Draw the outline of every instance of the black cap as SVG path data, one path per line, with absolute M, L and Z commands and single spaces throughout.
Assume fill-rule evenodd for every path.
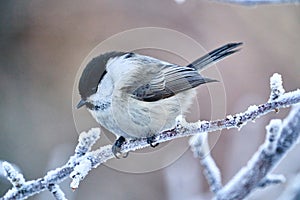
M 82 100 L 86 100 L 87 98 L 88 97 L 95 93 L 96 93 L 98 85 L 103 77 L 106 73 L 106 65 L 109 59 L 112 58 L 121 56 L 127 53 L 123 52 L 108 52 L 92 59 L 87 65 L 85 69 L 84 69 L 80 79 L 78 89 Z

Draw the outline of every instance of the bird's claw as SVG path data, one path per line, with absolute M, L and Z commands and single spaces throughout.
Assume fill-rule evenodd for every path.
M 125 142 L 125 138 L 122 136 L 120 136 L 115 142 L 112 147 L 112 152 L 117 159 L 124 158 L 126 158 L 127 157 L 129 153 L 128 152 L 124 153 L 121 152 L 121 147 L 124 143 Z M 121 156 L 121 157 L 118 156 L 122 155 Z
M 157 147 L 159 144 L 160 143 L 155 143 L 155 137 L 153 136 L 149 137 L 147 137 L 147 143 L 153 148 Z

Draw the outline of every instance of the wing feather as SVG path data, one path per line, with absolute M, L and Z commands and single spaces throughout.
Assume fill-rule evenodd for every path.
M 198 86 L 205 83 L 211 82 L 215 82 L 217 80 L 206 78 L 200 75 L 194 68 L 188 67 L 184 67 L 170 64 L 163 66 L 158 75 L 153 77 L 149 82 L 135 89 L 132 93 L 132 97 L 139 100 L 149 102 L 157 101 L 163 99 L 173 96 L 178 93 Z

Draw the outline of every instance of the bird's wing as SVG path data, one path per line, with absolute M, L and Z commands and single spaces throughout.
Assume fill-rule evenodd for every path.
M 151 102 L 156 101 L 167 98 L 173 96 L 178 93 L 198 86 L 205 83 L 211 82 L 215 82 L 216 80 L 211 79 L 203 77 L 197 72 L 195 68 L 188 67 L 184 67 L 170 64 L 171 65 L 164 65 L 159 72 L 148 81 L 142 85 L 133 90 L 132 97 L 139 100 L 147 102 Z

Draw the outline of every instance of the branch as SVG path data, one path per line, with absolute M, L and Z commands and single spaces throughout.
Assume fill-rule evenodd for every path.
M 55 184 L 50 184 L 48 188 L 49 190 L 53 195 L 56 200 L 67 200 L 65 197 L 65 195 L 61 189 L 60 189 L 59 185 Z
M 285 154 L 293 145 L 298 139 L 300 131 L 300 105 L 296 106 L 283 123 L 280 119 L 272 120 L 266 128 L 267 132 L 266 138 L 264 143 L 249 161 L 246 167 L 242 168 L 229 183 L 227 183 L 223 189 L 221 183 L 220 172 L 209 152 L 208 153 L 209 147 L 204 145 L 207 141 L 206 134 L 199 134 L 192 137 L 190 144 L 195 156 L 196 157 L 200 158 L 202 164 L 205 170 L 205 175 L 211 189 L 216 195 L 215 199 L 222 200 L 227 200 L 242 199 L 252 192 L 254 189 L 284 182 L 285 180 L 284 176 L 280 175 L 270 174 L 271 171 Z M 279 74 L 274 74 L 270 79 L 271 92 L 269 102 L 272 102 L 280 98 L 284 93 L 281 77 Z M 207 157 L 203 157 L 206 153 Z
M 300 0 L 215 0 L 224 3 L 229 3 L 241 5 L 246 6 L 264 5 L 273 4 L 293 4 L 300 3 Z
M 212 0 L 214 1 L 224 3 L 239 4 L 237 5 L 248 6 L 264 5 L 275 4 L 296 4 L 300 3 L 300 0 Z M 176 0 L 174 1 L 178 4 L 182 4 L 185 3 L 186 0 Z
M 204 169 L 204 174 L 207 180 L 210 187 L 210 189 L 213 193 L 217 194 L 222 187 L 221 178 L 221 173 L 214 160 L 211 156 L 209 147 L 207 139 L 207 134 L 206 132 L 204 133 L 198 134 L 194 136 L 190 139 L 190 145 L 195 157 L 200 159 L 200 162 Z
M 238 172 L 233 179 L 222 188 L 217 195 L 215 199 L 221 200 L 242 199 L 252 192 L 252 191 L 258 187 L 264 186 L 270 183 L 276 183 L 284 181 L 284 177 L 283 179 L 282 176 L 275 176 L 273 175 L 270 180 L 269 174 L 275 167 L 278 163 L 286 154 L 288 150 L 292 148 L 297 141 L 299 137 L 300 129 L 300 105 L 297 105 L 292 109 L 290 113 L 283 122 L 280 120 L 271 120 L 270 124 L 267 127 L 267 134 L 265 142 L 253 156 L 249 161 L 247 165 Z
M 46 190 L 48 190 L 53 194 L 56 199 L 63 200 L 65 199 L 64 194 L 57 184 L 58 184 L 64 180 L 73 172 L 75 168 L 81 161 L 83 156 L 86 152 L 90 151 L 92 145 L 99 139 L 100 135 L 100 129 L 92 129 L 87 133 L 85 132 L 81 133 L 78 140 L 78 144 L 75 150 L 75 155 L 71 156 L 68 162 L 63 166 L 54 170 L 50 171 L 42 178 L 30 181 L 25 181 L 22 174 L 18 173 L 11 164 L 5 162 L 2 164 L 4 169 L 6 172 L 6 177 L 12 182 L 13 188 L 8 191 L 0 200 L 10 200 L 25 199 Z
M 204 174 L 210 187 L 210 190 L 215 193 L 218 199 L 243 199 L 239 197 L 243 196 L 238 194 L 233 197 L 225 196 L 229 194 L 224 194 L 224 197 L 219 197 L 222 192 L 221 173 L 214 160 L 210 154 L 209 147 L 207 139 L 207 133 L 201 133 L 203 134 L 198 134 L 194 136 L 190 139 L 190 145 L 195 157 L 200 159 L 200 162 L 204 169 Z M 285 177 L 282 175 L 271 174 L 267 174 L 256 181 L 249 180 L 253 186 L 253 188 L 260 187 L 262 188 L 270 185 L 279 184 L 285 182 Z M 279 136 L 278 131 L 279 133 L 279 126 L 272 126 L 268 132 L 266 141 L 264 145 L 264 150 L 271 154 L 275 153 Z M 250 169 L 246 172 L 248 177 L 254 177 L 255 169 Z M 239 193 L 243 193 L 245 188 L 233 188 L 234 192 Z M 242 184 L 246 180 L 242 176 L 236 184 Z M 272 122 L 277 123 L 281 121 L 275 120 Z M 257 153 L 257 154 L 261 153 L 261 150 Z M 256 160 L 256 157 L 252 158 Z
M 91 129 L 89 132 L 80 134 L 79 141 L 74 154 L 65 165 L 49 172 L 44 177 L 35 180 L 22 182 L 20 187 L 14 187 L 7 192 L 0 200 L 8 200 L 25 199 L 42 191 L 49 190 L 51 185 L 57 185 L 69 176 L 73 179 L 71 186 L 74 190 L 78 187 L 79 183 L 88 173 L 92 168 L 96 168 L 101 164 L 114 157 L 114 156 L 111 150 L 111 145 L 104 146 L 94 151 L 91 151 L 91 147 L 100 136 L 100 129 Z M 154 141 L 160 143 L 174 139 L 206 132 L 212 132 L 218 130 L 233 128 L 237 128 L 239 129 L 248 122 L 256 119 L 263 115 L 275 110 L 278 111 L 279 108 L 287 107 L 300 102 L 300 90 L 281 94 L 275 99 L 269 98 L 271 99 L 267 102 L 258 106 L 250 106 L 245 112 L 234 115 L 229 115 L 224 119 L 212 121 L 200 121 L 193 123 L 187 123 L 180 115 L 176 120 L 177 124 L 175 128 L 163 132 L 158 134 L 154 137 Z M 121 148 L 121 152 L 124 153 L 147 147 L 149 146 L 145 137 L 141 139 L 127 141 Z M 220 190 L 221 184 L 221 179 L 217 177 L 217 188 L 212 190 L 219 193 L 225 189 Z M 275 74 L 272 79 L 278 83 L 281 81 L 281 77 Z M 279 87 L 272 88 L 271 86 L 271 94 L 275 94 Z M 283 154 L 285 149 L 283 149 L 279 154 Z M 228 189 L 228 186 L 223 187 Z

